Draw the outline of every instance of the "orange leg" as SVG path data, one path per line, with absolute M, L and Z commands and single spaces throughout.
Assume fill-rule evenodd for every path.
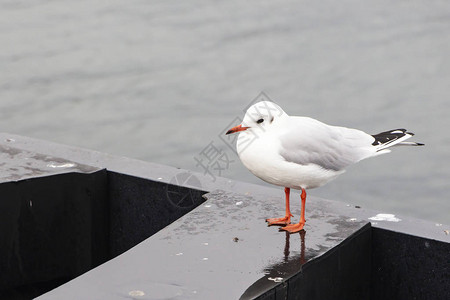
M 290 224 L 284 227 L 280 228 L 280 230 L 284 230 L 290 233 L 293 233 L 301 231 L 303 228 L 306 220 L 305 219 L 305 211 L 306 197 L 306 193 L 305 189 L 302 188 L 301 199 L 301 215 L 299 223 L 295 224 Z
M 285 187 L 286 208 L 286 213 L 285 217 L 281 218 L 272 218 L 266 219 L 266 222 L 268 222 L 268 226 L 275 225 L 286 225 L 290 224 L 290 219 L 292 215 L 290 211 L 290 204 L 289 200 L 290 194 L 290 188 Z

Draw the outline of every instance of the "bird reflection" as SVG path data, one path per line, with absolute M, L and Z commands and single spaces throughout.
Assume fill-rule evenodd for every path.
M 306 234 L 306 230 L 301 230 L 298 234 L 300 238 L 300 253 L 292 256 L 290 256 L 291 251 L 299 248 L 293 246 L 293 249 L 291 249 L 291 238 L 297 236 L 297 234 L 291 234 L 286 231 L 285 244 L 282 261 L 267 267 L 263 270 L 265 275 L 249 287 L 240 298 L 241 300 L 254 298 L 269 290 L 281 282 L 298 273 L 301 269 L 302 265 L 308 261 L 308 259 L 305 254 L 306 245 L 305 240 Z
M 305 255 L 305 239 L 306 231 L 302 229 L 299 233 L 300 239 L 300 255 L 299 259 L 300 265 L 302 265 L 306 262 Z M 288 232 L 286 232 L 285 244 L 284 253 L 284 261 L 285 263 L 289 261 L 290 247 L 290 236 L 293 235 Z

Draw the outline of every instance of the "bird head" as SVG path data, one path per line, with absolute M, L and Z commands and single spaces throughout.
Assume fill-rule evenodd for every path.
M 226 134 L 230 134 L 250 129 L 252 131 L 258 132 L 262 131 L 267 131 L 276 120 L 286 114 L 278 105 L 273 102 L 269 101 L 262 101 L 257 103 L 256 103 L 249 107 L 244 117 L 242 124 L 234 127 L 227 131 Z

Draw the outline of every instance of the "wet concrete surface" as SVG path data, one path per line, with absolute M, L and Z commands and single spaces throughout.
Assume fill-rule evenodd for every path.
M 268 227 L 264 220 L 269 217 L 277 217 L 284 213 L 284 200 L 281 195 L 277 197 L 256 197 L 217 190 L 206 195 L 207 201 L 189 213 L 133 248 L 105 264 L 38 298 L 42 300 L 51 299 L 237 299 L 251 299 L 261 296 L 278 286 L 287 285 L 289 279 L 302 272 L 302 268 L 339 245 L 345 240 L 370 231 L 370 227 L 366 221 L 357 221 L 337 214 L 325 206 L 310 201 L 307 205 L 305 231 L 293 234 L 281 233 L 276 226 Z M 299 211 L 293 209 L 296 219 L 299 215 Z
M 29 151 L 11 146 L 4 145 L 0 145 L 0 182 L 15 181 L 25 179 L 72 172 L 83 173 L 89 173 L 101 170 L 98 168 L 78 163 L 65 159 Z M 16 141 L 13 139 L 5 139 L 7 143 L 13 144 Z

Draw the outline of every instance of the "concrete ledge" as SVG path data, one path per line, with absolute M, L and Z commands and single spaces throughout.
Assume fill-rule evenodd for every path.
M 278 293 L 288 294 L 289 299 L 296 299 L 297 291 L 319 296 L 323 299 L 336 299 L 341 296 L 347 299 L 363 299 L 369 296 L 371 254 L 370 249 L 370 225 L 366 222 L 349 222 L 346 218 L 312 205 L 311 211 L 314 216 L 310 218 L 306 234 L 288 235 L 264 224 L 264 218 L 279 214 L 278 199 L 267 200 L 221 191 L 216 191 L 207 195 L 208 201 L 120 256 L 53 291 L 38 299 L 123 299 L 138 291 L 146 295 L 142 299 L 255 299 L 276 299 L 275 287 L 280 286 Z M 319 288 L 327 283 L 328 289 Z M 346 246 L 339 246 L 344 241 Z
M 283 194 L 280 190 L 219 178 L 215 181 L 193 172 L 7 134 L 0 134 L 0 166 L 0 208 L 5 212 L 0 222 L 1 278 L 0 299 L 29 299 L 67 282 L 59 287 L 43 295 L 38 299 L 255 299 L 444 299 L 450 299 L 449 268 L 450 236 L 445 232 L 450 226 L 400 217 L 400 222 L 375 221 L 369 224 L 369 218 L 379 213 L 343 203 L 310 197 L 308 203 L 306 233 L 287 235 L 264 225 L 264 218 L 283 214 Z

